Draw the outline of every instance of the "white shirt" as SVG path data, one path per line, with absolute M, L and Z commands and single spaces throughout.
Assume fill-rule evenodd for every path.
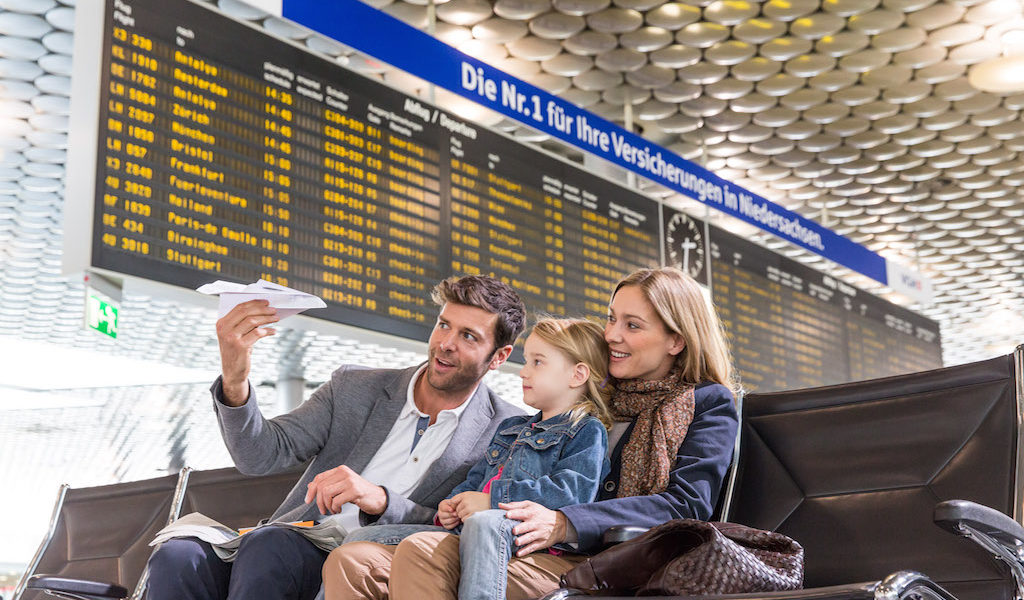
M 414 390 L 427 365 L 423 365 L 414 374 L 407 390 L 407 400 L 387 437 L 361 474 L 363 478 L 377 485 L 388 488 L 391 492 L 407 497 L 419 484 L 432 464 L 442 455 L 452 438 L 469 400 L 476 392 L 476 387 L 458 407 L 440 411 L 434 424 L 420 431 L 418 426 L 421 418 L 430 416 L 417 409 L 414 399 Z M 359 508 L 354 504 L 348 503 L 343 506 L 338 518 L 342 526 L 350 532 L 360 527 L 359 518 Z M 414 437 L 422 436 L 413 450 Z

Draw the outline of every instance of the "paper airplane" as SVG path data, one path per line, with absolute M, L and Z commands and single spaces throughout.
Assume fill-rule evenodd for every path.
M 271 307 L 275 308 L 280 320 L 312 308 L 322 308 L 326 306 L 325 302 L 320 298 L 314 295 L 266 281 L 262 279 L 254 283 L 247 285 L 224 281 L 218 281 L 200 286 L 196 291 L 211 295 L 219 295 L 219 313 L 218 317 L 222 317 L 237 305 L 246 301 L 261 299 L 269 301 Z

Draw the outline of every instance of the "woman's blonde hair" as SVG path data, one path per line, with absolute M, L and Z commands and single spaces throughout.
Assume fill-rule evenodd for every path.
M 609 429 L 613 421 L 609 407 L 609 401 L 613 388 L 608 377 L 609 352 L 602 327 L 594 322 L 583 319 L 566 319 L 544 318 L 539 320 L 533 328 L 532 333 L 562 352 L 573 365 L 583 362 L 589 369 L 590 375 L 584 386 L 583 394 L 577 403 L 569 411 L 571 422 L 576 423 L 587 415 L 594 415 Z
M 686 347 L 675 357 L 675 363 L 682 371 L 683 381 L 690 383 L 715 382 L 724 385 L 736 394 L 740 393 L 739 384 L 735 383 L 727 340 L 716 312 L 704 296 L 698 283 L 691 277 L 679 269 L 671 267 L 653 269 L 641 269 L 629 275 L 618 283 L 612 296 L 625 286 L 636 286 L 654 308 L 669 332 L 681 335 Z

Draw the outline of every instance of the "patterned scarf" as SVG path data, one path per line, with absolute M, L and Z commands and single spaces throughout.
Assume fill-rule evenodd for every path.
M 663 380 L 623 380 L 618 382 L 611 404 L 615 419 L 621 421 L 636 420 L 628 441 L 622 450 L 620 482 L 617 497 L 639 496 L 659 493 L 667 489 L 670 473 L 677 452 L 694 417 L 694 385 L 680 382 L 681 370 L 675 367 Z

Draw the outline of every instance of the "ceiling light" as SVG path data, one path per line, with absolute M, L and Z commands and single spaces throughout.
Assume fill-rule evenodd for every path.
M 1024 55 L 1005 56 L 989 60 L 972 67 L 969 72 L 969 81 L 971 85 L 982 91 L 993 93 L 1012 93 L 1024 91 Z
M 4 386 L 32 391 L 186 383 L 212 381 L 218 374 L 215 368 L 199 369 L 173 366 L 166 364 L 118 356 L 95 350 L 89 350 L 18 339 L 13 337 L 0 337 L 0 363 L 5 365 Z M 62 366 L 58 369 L 52 368 L 54 364 Z
M 106 400 L 100 397 L 80 396 L 64 393 L 55 393 L 40 391 L 35 391 L 7 388 L 3 388 L 3 393 L 0 399 L 0 412 L 19 410 L 34 410 L 64 408 L 79 408 L 101 406 L 105 404 Z
M 1002 56 L 985 61 L 971 67 L 968 74 L 968 81 L 974 87 L 982 91 L 999 94 L 1012 93 L 1024 91 L 1024 22 L 1017 20 L 1010 26 L 1000 26 L 1001 31 L 995 36 L 1002 48 Z

